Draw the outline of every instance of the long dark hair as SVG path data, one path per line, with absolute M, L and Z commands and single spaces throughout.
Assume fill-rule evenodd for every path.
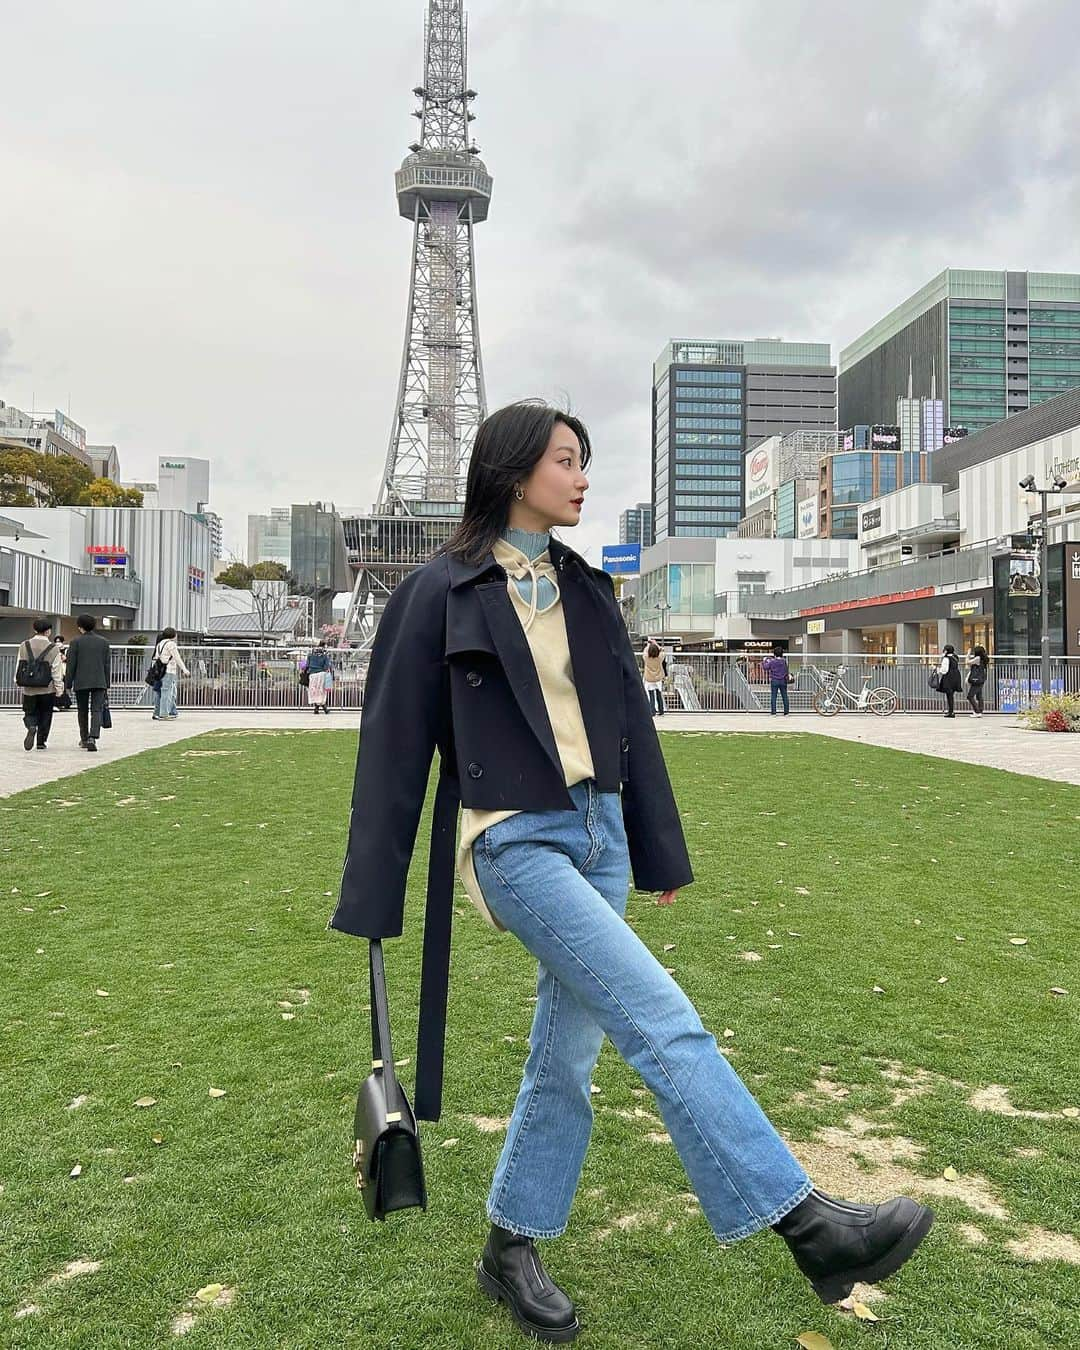
M 480 562 L 506 527 L 515 484 L 528 477 L 545 452 L 556 424 L 563 423 L 577 435 L 581 448 L 581 468 L 586 471 L 591 458 L 591 446 L 586 428 L 578 418 L 539 399 L 526 399 L 505 406 L 490 414 L 478 429 L 468 469 L 462 521 L 449 538 L 434 554 L 451 553 L 468 562 Z
M 972 654 L 977 657 L 984 670 L 989 666 L 989 658 L 985 647 L 981 645 L 975 645 L 972 650 Z

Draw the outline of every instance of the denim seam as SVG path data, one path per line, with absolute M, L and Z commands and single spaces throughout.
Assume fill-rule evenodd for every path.
M 547 1074 L 559 1001 L 559 987 L 557 979 L 553 979 L 554 986 L 545 1033 L 544 1045 L 536 1077 L 530 1092 L 527 1104 L 517 1129 L 500 1185 L 494 1208 L 498 1208 L 513 1172 L 520 1149 L 522 1138 L 533 1114 L 538 1093 Z
M 648 1049 L 661 1072 L 668 1081 L 673 1092 L 719 1171 L 724 1177 L 734 1193 L 754 1220 L 747 1232 L 755 1231 L 759 1225 L 752 1207 L 747 1201 L 702 1132 L 693 1113 L 671 1078 L 650 1039 L 622 1004 L 617 995 L 604 982 L 573 950 L 561 937 L 558 932 L 528 905 L 488 856 L 487 861 L 492 870 L 513 897 L 540 923 L 547 928 L 573 959 L 605 990 L 628 1022 L 632 1026 Z
M 586 819 L 586 829 L 590 842 L 589 851 L 579 870 L 583 874 L 598 861 L 603 847 L 599 833 L 595 831 L 594 805 L 596 798 L 591 786 L 587 784 Z

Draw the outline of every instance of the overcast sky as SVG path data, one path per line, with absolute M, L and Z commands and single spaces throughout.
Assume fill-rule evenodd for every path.
M 473 0 L 468 4 L 475 135 L 495 182 L 490 219 L 477 228 L 479 310 L 489 407 L 529 394 L 568 400 L 592 431 L 595 455 L 584 523 L 562 536 L 599 563 L 600 544 L 617 542 L 618 512 L 649 494 L 650 365 L 670 336 L 780 337 L 844 345 L 945 266 L 1080 271 L 1075 0 L 912 0 L 903 6 L 838 0 L 683 0 Z M 4 3 L 4 92 L 0 122 L 0 398 L 24 408 L 69 410 L 94 441 L 117 444 L 124 478 L 153 477 L 158 454 L 211 457 L 213 504 L 225 518 L 227 546 L 244 551 L 246 512 L 317 498 L 370 510 L 384 462 L 400 356 L 410 263 L 411 229 L 397 214 L 392 177 L 416 132 L 411 87 L 421 81 L 423 0 L 94 0 L 90 3 Z

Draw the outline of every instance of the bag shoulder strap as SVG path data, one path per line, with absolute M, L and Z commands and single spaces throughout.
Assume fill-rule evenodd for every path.
M 402 1110 L 403 1105 L 393 1061 L 382 945 L 382 939 L 369 939 L 369 975 L 371 1018 L 371 1037 L 373 1068 L 380 1068 L 383 1074 L 388 1113 Z

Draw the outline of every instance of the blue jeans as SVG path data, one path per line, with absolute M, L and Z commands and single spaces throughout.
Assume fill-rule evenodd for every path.
M 771 714 L 775 714 L 777 710 L 777 696 L 780 695 L 783 705 L 784 714 L 786 715 L 790 712 L 789 701 L 788 687 L 786 683 L 771 682 L 770 687 L 770 708 Z
M 162 718 L 177 716 L 177 703 L 176 699 L 178 678 L 176 672 L 166 672 L 162 679 L 160 689 L 154 689 L 154 715 Z
M 564 1233 L 594 1121 L 589 1082 L 605 1033 L 650 1090 L 712 1230 L 721 1243 L 742 1238 L 778 1220 L 810 1193 L 812 1182 L 719 1049 L 688 997 L 623 918 L 630 884 L 630 862 L 619 793 L 601 793 L 592 778 L 570 788 L 575 810 L 524 811 L 493 824 L 472 843 L 473 860 L 482 895 L 495 916 L 538 958 L 537 1002 L 523 1078 L 487 1200 L 487 1216 L 499 1226 L 540 1239 Z

